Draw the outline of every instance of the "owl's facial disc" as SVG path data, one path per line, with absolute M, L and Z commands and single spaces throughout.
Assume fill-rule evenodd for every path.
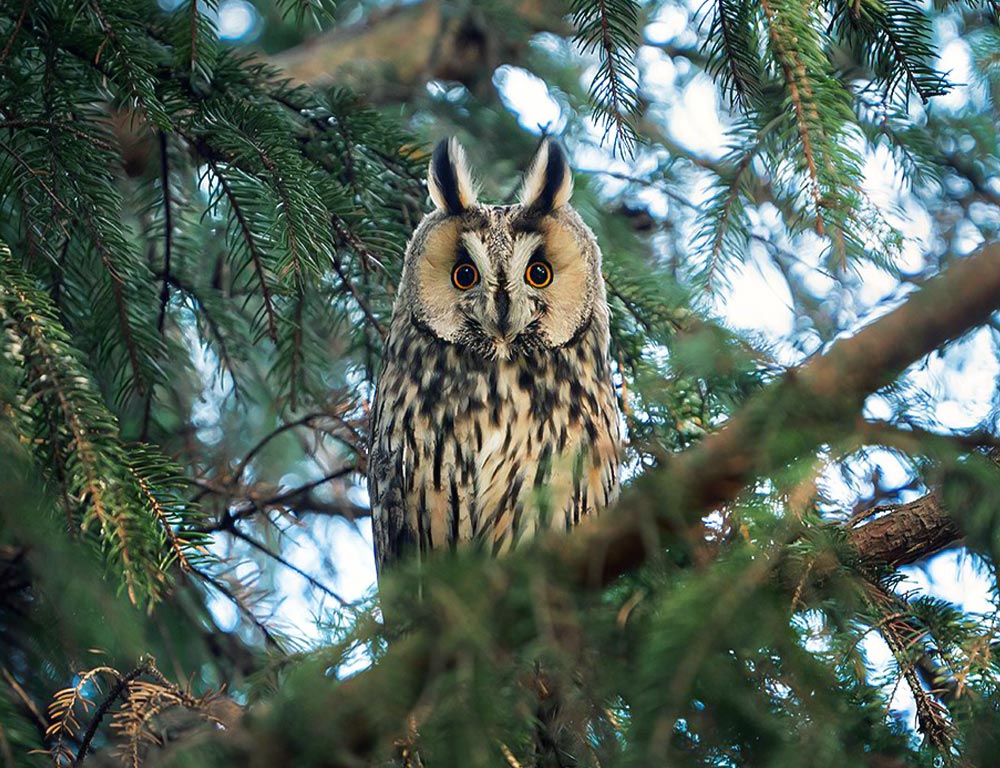
M 604 301 L 600 270 L 600 252 L 592 233 L 569 204 L 573 180 L 566 157 L 556 143 L 544 142 L 522 184 L 519 205 L 491 206 L 479 204 L 474 181 L 460 145 L 452 139 L 437 145 L 429 165 L 428 188 L 437 209 L 426 217 L 409 243 L 403 281 L 408 311 L 417 326 L 444 341 L 458 345 L 487 359 L 510 359 L 536 349 L 560 347 L 579 337 Z
M 519 237 L 501 236 L 496 231 L 491 238 L 479 232 L 469 231 L 461 235 L 456 265 L 461 272 L 465 259 L 481 274 L 480 282 L 466 289 L 457 286 L 457 306 L 464 318 L 462 336 L 489 356 L 505 359 L 512 357 L 519 340 L 539 314 L 541 307 L 532 297 L 523 277 L 528 260 L 541 243 L 538 236 Z

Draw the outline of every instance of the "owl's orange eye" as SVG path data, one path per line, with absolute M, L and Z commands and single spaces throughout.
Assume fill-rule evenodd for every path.
M 545 288 L 551 283 L 553 276 L 552 270 L 548 262 L 541 260 L 534 260 L 528 266 L 525 275 L 526 282 L 533 287 L 538 288 Z
M 464 291 L 473 288 L 479 281 L 479 274 L 477 269 L 472 262 L 464 261 L 456 264 L 453 269 L 452 274 L 452 281 L 455 287 Z

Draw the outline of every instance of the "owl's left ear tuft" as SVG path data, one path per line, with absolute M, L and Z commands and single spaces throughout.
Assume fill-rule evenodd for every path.
M 428 187 L 429 193 L 436 207 L 451 214 L 460 214 L 477 203 L 477 189 L 463 148 L 455 137 L 439 142 L 433 153 L 428 170 Z
M 520 200 L 525 209 L 536 215 L 544 215 L 565 205 L 569 200 L 573 190 L 573 182 L 572 173 L 564 151 L 559 144 L 551 140 L 546 140 L 539 149 L 525 178 L 520 193 Z

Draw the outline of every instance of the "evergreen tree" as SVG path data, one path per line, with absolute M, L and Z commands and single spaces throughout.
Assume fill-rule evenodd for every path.
M 576 748 L 559 765 L 836 766 L 990 765 L 1000 740 L 998 407 L 1000 274 L 1000 10 L 995 3 L 898 0 L 721 0 L 705 3 L 617 0 L 374 3 L 318 0 L 9 0 L 0 14 L 0 765 L 539 766 L 539 712 L 548 708 Z M 422 178 L 433 140 L 458 134 L 485 177 L 483 197 L 506 202 L 541 133 L 558 133 L 577 170 L 575 203 L 602 243 L 613 316 L 613 354 L 629 436 L 626 490 L 617 509 L 565 536 L 543 538 L 498 561 L 467 551 L 437 558 L 421 569 L 402 567 L 360 600 L 339 594 L 336 578 L 371 566 L 371 552 L 340 562 L 341 543 L 369 525 L 364 486 L 367 415 L 406 239 L 427 206 Z M 944 550 L 966 552 L 984 585 L 984 609 L 953 601 L 913 576 Z M 759 328 L 739 329 L 726 309 L 757 269 L 785 298 L 759 296 Z M 719 115 L 725 145 L 707 149 L 677 136 L 678 125 Z M 523 98 L 532 82 L 559 116 L 539 127 Z M 779 302 L 780 334 L 764 328 L 765 309 Z M 717 100 L 685 113 L 685 101 L 700 91 Z

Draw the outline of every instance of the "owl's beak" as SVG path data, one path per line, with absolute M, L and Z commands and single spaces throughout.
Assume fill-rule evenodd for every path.
M 510 307 L 510 299 L 505 287 L 502 287 L 497 290 L 495 297 L 497 324 L 498 329 L 502 336 L 506 337 L 510 328 L 510 317 L 509 313 Z

